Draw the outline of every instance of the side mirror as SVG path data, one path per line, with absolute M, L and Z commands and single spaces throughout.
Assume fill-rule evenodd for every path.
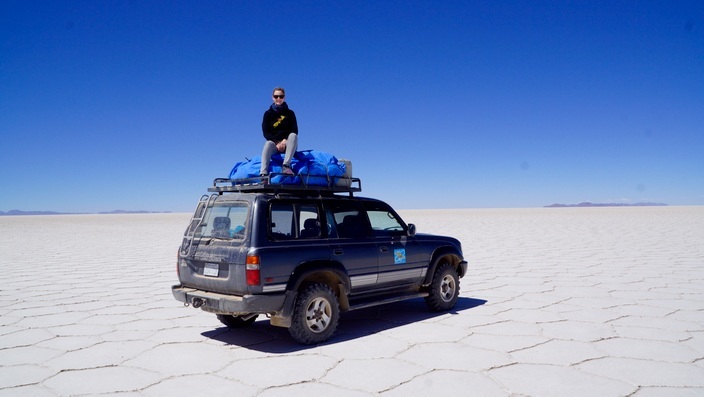
M 408 233 L 407 231 L 408 237 L 414 237 L 416 234 L 416 226 L 413 224 L 408 224 Z

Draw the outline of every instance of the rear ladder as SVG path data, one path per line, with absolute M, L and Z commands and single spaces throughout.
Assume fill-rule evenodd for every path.
M 212 202 L 217 198 L 218 194 L 213 194 L 209 196 L 205 195 L 201 196 L 193 216 L 190 221 L 188 229 L 185 234 L 181 250 L 180 252 L 181 256 L 188 256 L 194 239 L 195 231 L 200 228 L 204 218 L 204 214 L 206 213 L 206 209 L 212 206 Z

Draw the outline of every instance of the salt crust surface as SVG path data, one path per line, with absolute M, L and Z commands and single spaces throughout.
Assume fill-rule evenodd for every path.
M 691 396 L 704 394 L 704 207 L 621 207 L 617 208 L 575 208 L 411 210 L 399 211 L 406 222 L 415 223 L 419 232 L 452 235 L 461 240 L 470 271 L 461 281 L 461 297 L 454 312 L 438 314 L 429 312 L 420 299 L 343 314 L 337 336 L 321 346 L 305 347 L 293 343 L 285 329 L 273 327 L 262 317 L 249 329 L 232 332 L 222 327 L 212 314 L 184 307 L 172 297 L 170 286 L 176 283 L 175 255 L 190 214 L 74 215 L 0 217 L 0 396 L 131 395 L 203 395 L 284 396 L 321 393 L 339 396 L 449 394 L 546 396 L 582 395 Z

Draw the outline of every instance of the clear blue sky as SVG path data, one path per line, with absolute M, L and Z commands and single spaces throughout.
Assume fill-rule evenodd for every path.
M 296 112 L 300 130 L 299 149 L 318 149 L 352 161 L 355 176 L 362 178 L 363 195 L 381 198 L 401 209 L 537 207 L 553 203 L 657 201 L 673 205 L 704 205 L 704 3 L 700 1 L 352 1 L 5 1 L 0 2 L 0 210 L 47 210 L 70 212 L 129 210 L 190 212 L 215 177 L 226 177 L 234 163 L 258 155 L 262 145 L 261 120 L 275 86 L 286 87 L 288 105 Z

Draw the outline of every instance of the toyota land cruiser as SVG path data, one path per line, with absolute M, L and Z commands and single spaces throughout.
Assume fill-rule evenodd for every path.
M 406 224 L 388 204 L 376 199 L 359 197 L 354 194 L 361 191 L 361 181 L 356 177 L 325 186 L 290 185 L 272 184 L 269 176 L 244 180 L 217 179 L 200 200 L 183 238 L 178 255 L 177 271 L 180 284 L 172 286 L 173 297 L 185 304 L 214 314 L 226 327 L 235 328 L 251 325 L 259 315 L 266 315 L 274 326 L 287 327 L 292 338 L 301 344 L 315 344 L 329 339 L 335 332 L 341 312 L 423 296 L 431 311 L 447 311 L 454 307 L 459 295 L 459 278 L 466 274 L 467 264 L 463 257 L 460 243 L 456 238 L 417 233 L 414 224 Z

